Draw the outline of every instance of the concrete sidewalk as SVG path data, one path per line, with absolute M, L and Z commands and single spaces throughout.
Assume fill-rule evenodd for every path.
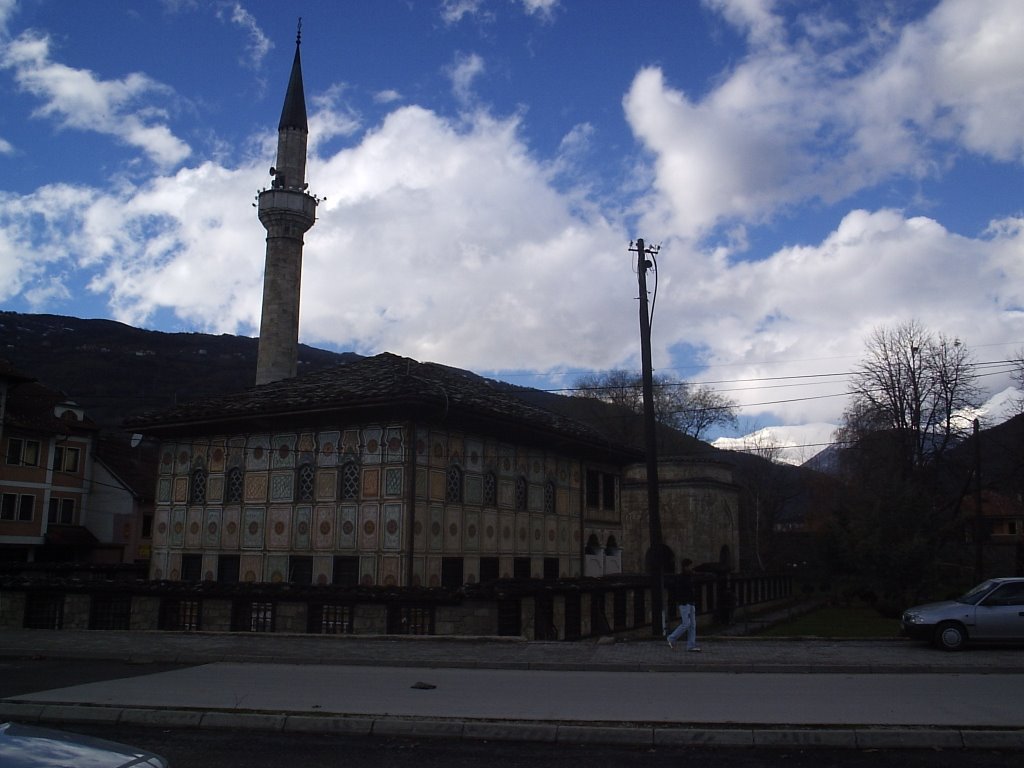
M 683 744 L 1024 749 L 1024 711 L 1019 707 L 1024 655 L 1019 649 L 979 649 L 951 655 L 905 641 L 779 640 L 704 638 L 702 654 L 671 651 L 663 641 L 541 643 L 495 638 L 341 637 L 149 632 L 53 632 L 27 630 L 0 632 L 0 655 L 8 657 L 112 658 L 199 664 L 186 669 L 39 692 L 0 701 L 0 717 L 25 721 L 139 723 L 171 727 L 215 727 L 372 734 L 656 745 Z

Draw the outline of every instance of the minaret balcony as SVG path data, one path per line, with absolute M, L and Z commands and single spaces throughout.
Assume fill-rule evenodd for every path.
M 271 222 L 283 219 L 288 219 L 297 224 L 304 224 L 306 230 L 314 224 L 317 201 L 313 196 L 300 189 L 290 188 L 272 188 L 260 192 L 258 196 L 258 214 L 261 221 L 266 225 Z

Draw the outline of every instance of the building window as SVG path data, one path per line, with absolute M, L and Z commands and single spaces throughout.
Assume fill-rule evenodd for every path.
M 202 577 L 202 556 L 199 554 L 183 554 L 181 562 L 181 580 L 195 582 L 200 581 Z
M 67 498 L 53 498 L 49 499 L 48 520 L 49 524 L 62 525 L 73 525 L 75 518 L 75 500 Z
M 545 514 L 555 514 L 555 484 L 551 481 L 547 481 L 544 486 L 544 500 L 543 502 Z
M 312 501 L 314 497 L 314 478 L 315 474 L 314 467 L 311 463 L 305 463 L 299 466 L 297 473 L 297 481 L 296 498 L 300 501 Z
M 495 472 L 489 471 L 484 474 L 483 481 L 483 505 L 489 507 L 495 507 L 497 504 L 497 482 Z
M 527 557 L 517 557 L 513 559 L 513 577 L 517 579 L 526 579 L 531 578 L 531 558 Z
M 6 464 L 10 465 L 31 466 L 39 466 L 40 442 L 33 440 L 25 440 L 18 438 L 10 438 L 8 441 L 8 446 L 6 454 Z
M 515 492 L 514 507 L 516 511 L 523 511 L 527 510 L 528 494 L 528 485 L 525 477 L 519 475 L 515 482 Z
M 446 483 L 446 502 L 451 503 L 461 503 L 463 500 L 463 473 L 460 467 L 453 465 L 448 469 Z
M 34 514 L 35 496 L 30 494 L 22 494 L 4 493 L 0 505 L 0 520 L 24 522 L 32 521 Z
M 226 495 L 225 499 L 226 503 L 241 503 L 243 496 L 244 481 L 242 469 L 238 467 L 233 467 L 228 472 L 226 480 Z
M 454 591 L 461 589 L 464 583 L 464 562 L 462 557 L 443 557 L 441 565 L 441 587 Z
M 274 603 L 269 601 L 247 600 L 238 600 L 233 607 L 232 631 L 265 632 L 274 632 Z
M 199 468 L 193 471 L 190 499 L 190 504 L 205 504 L 206 498 L 207 475 L 204 469 Z
M 544 557 L 543 564 L 544 579 L 550 581 L 559 579 L 560 575 L 560 562 L 558 557 Z
M 387 608 L 387 614 L 386 621 L 388 634 L 413 635 L 434 635 L 434 610 L 432 606 L 409 605 L 402 605 L 390 604 Z
M 590 509 L 600 509 L 612 511 L 616 510 L 616 478 L 614 474 L 601 472 L 590 468 L 586 474 L 586 483 L 585 487 L 586 499 L 586 506 Z
M 345 463 L 342 467 L 341 472 L 341 498 L 344 500 L 355 500 L 359 498 L 360 482 L 360 476 L 358 467 L 355 462 L 350 462 Z
M 198 631 L 200 627 L 201 605 L 200 600 L 183 600 L 166 598 L 161 601 L 159 619 L 159 629 L 174 631 Z
M 59 445 L 55 447 L 53 466 L 54 471 L 69 473 L 77 473 L 79 468 L 80 453 L 80 449 L 76 447 L 70 447 Z
M 313 570 L 313 558 L 308 556 L 291 556 L 289 559 L 289 576 L 288 581 L 292 583 L 306 585 L 312 584 Z
M 350 634 L 354 632 L 353 611 L 353 606 L 348 604 L 323 604 L 311 606 L 308 630 L 310 633 L 329 634 Z
M 352 556 L 335 556 L 333 562 L 333 584 L 346 587 L 354 587 L 358 585 L 358 557 Z
M 495 581 L 499 578 L 499 559 L 496 557 L 481 557 L 479 563 L 479 581 L 483 583 Z
M 218 558 L 218 563 L 217 582 L 224 584 L 235 584 L 239 583 L 240 564 L 240 556 L 236 555 L 220 555 Z

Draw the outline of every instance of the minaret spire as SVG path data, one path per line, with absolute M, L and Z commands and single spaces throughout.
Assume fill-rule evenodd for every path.
M 317 200 L 306 192 L 305 172 L 308 129 L 300 60 L 301 22 L 300 18 L 296 38 L 296 48 L 278 129 L 277 163 L 270 170 L 273 180 L 270 189 L 265 189 L 258 194 L 259 219 L 267 231 L 267 241 L 263 301 L 256 378 L 257 385 L 295 376 L 297 368 L 299 308 L 303 235 L 314 224 Z

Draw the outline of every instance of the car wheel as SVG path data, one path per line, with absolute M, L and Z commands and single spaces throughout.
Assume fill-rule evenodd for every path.
M 965 627 L 957 622 L 950 621 L 939 624 L 936 629 L 934 639 L 936 646 L 947 651 L 954 651 L 961 650 L 965 645 L 967 641 L 967 633 Z

